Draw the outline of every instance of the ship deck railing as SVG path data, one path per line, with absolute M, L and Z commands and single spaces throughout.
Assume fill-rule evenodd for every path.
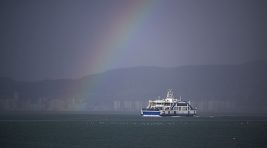
M 155 108 L 157 109 L 151 108 L 142 108 L 142 110 L 153 111 L 159 111 L 159 109 Z

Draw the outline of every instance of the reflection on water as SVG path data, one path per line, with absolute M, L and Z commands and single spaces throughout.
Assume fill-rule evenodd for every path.
M 168 147 L 264 147 L 267 140 L 267 117 L 261 116 L 256 117 L 242 116 L 231 116 L 181 117 L 177 118 L 169 117 L 151 118 L 134 115 L 119 115 L 73 114 L 0 114 L 0 147 L 68 147 L 72 148 L 81 147 L 149 147 L 157 148 Z

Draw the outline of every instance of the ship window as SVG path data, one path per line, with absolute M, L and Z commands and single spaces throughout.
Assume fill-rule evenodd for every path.
M 174 114 L 176 114 L 176 111 L 174 111 Z
M 186 111 L 187 109 L 187 107 L 182 107 L 182 111 Z

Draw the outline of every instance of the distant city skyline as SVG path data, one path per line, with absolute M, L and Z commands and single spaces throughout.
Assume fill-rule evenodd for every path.
M 0 77 L 8 77 L 18 80 L 36 80 L 66 78 L 76 78 L 113 69 L 141 66 L 174 67 L 188 65 L 239 64 L 256 60 L 267 60 L 267 2 L 263 0 L 237 0 L 233 1 L 205 0 L 201 1 L 195 0 L 184 1 L 174 0 L 163 1 L 157 0 L 137 1 L 113 0 L 107 1 L 59 0 L 55 1 L 33 0 L 1 0 L 0 5 Z

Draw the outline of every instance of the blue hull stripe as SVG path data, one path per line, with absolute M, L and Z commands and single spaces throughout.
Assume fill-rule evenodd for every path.
M 143 111 L 143 115 L 160 115 L 160 111 Z

